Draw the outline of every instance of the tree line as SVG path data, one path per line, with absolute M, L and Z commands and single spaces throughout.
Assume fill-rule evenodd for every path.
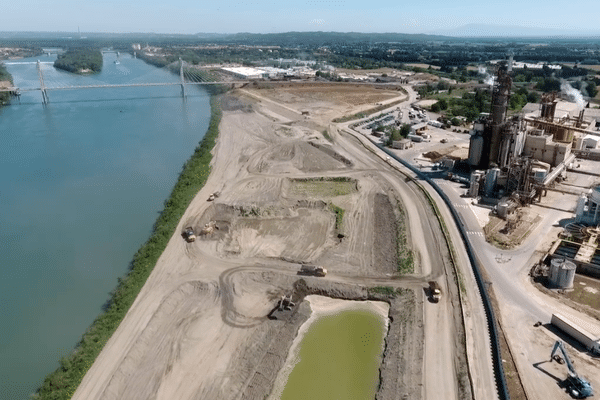
M 3 64 L 0 64 L 0 81 L 8 81 L 12 83 L 12 77 L 10 73 L 8 72 Z M 10 93 L 8 92 L 0 92 L 0 105 L 5 105 L 3 104 L 9 103 L 8 102 L 10 98 Z
M 59 56 L 54 63 L 54 67 L 63 70 L 74 73 L 99 73 L 102 69 L 102 54 L 99 49 L 91 48 L 77 48 L 68 50 Z

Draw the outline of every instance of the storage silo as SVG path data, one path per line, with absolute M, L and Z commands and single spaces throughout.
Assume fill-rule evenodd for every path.
M 495 188 L 498 176 L 500 172 L 500 168 L 493 168 L 489 170 L 488 171 L 485 178 L 485 188 L 486 196 L 491 196 Z
M 479 166 L 481 162 L 482 153 L 484 144 L 484 138 L 480 135 L 473 135 L 470 139 L 469 154 L 468 163 L 472 166 Z
M 573 287 L 574 278 L 575 276 L 576 266 L 574 263 L 563 258 L 554 258 L 551 262 L 549 279 L 551 286 L 561 289 L 569 289 Z

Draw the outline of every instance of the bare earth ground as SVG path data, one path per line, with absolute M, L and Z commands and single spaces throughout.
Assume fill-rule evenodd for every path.
M 79 386 L 73 399 L 264 399 L 270 392 L 297 333 L 310 314 L 301 299 L 310 294 L 353 300 L 382 300 L 389 303 L 390 325 L 380 374 L 381 384 L 377 399 L 409 399 L 430 398 L 463 399 L 472 397 L 466 378 L 464 336 L 456 286 L 445 276 L 448 266 L 448 251 L 432 212 L 416 188 L 405 182 L 405 177 L 390 169 L 386 162 L 370 153 L 355 139 L 328 126 L 330 118 L 365 107 L 365 99 L 375 102 L 391 98 L 391 94 L 378 89 L 351 86 L 342 91 L 319 88 L 292 90 L 242 89 L 220 98 L 223 114 L 210 179 L 192 202 L 157 265 L 127 315 Z M 397 207 L 402 207 L 407 218 L 409 245 L 416 255 L 415 274 L 394 279 L 398 250 Z M 439 279 L 445 294 L 438 305 L 427 302 L 423 289 L 429 278 Z M 267 318 L 283 294 L 292 295 L 297 307 L 275 320 Z M 296 274 L 301 262 L 325 266 L 330 271 L 326 278 L 300 277 Z M 298 184 L 297 178 L 343 177 L 352 178 L 352 186 L 325 181 L 324 185 Z M 197 233 L 207 225 L 215 228 L 190 244 L 181 239 L 180 231 L 191 224 Z M 396 299 L 369 294 L 367 287 L 384 285 L 402 288 Z M 336 235 L 336 219 L 330 204 L 344 209 L 343 240 Z M 222 193 L 213 203 L 205 199 L 215 190 Z M 334 143 L 324 140 L 321 132 L 328 128 Z M 309 117 L 301 113 L 310 108 Z

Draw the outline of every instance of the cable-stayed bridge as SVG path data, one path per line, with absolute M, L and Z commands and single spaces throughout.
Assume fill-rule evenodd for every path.
M 135 82 L 116 84 L 93 83 L 76 85 L 68 84 L 59 80 L 53 80 L 49 81 L 45 79 L 44 70 L 48 64 L 53 64 L 53 62 L 32 61 L 24 62 L 5 62 L 4 65 L 20 65 L 35 64 L 39 81 L 39 86 L 35 86 L 19 87 L 15 86 L 5 87 L 0 87 L 0 92 L 10 92 L 17 96 L 24 92 L 41 91 L 43 105 L 49 102 L 48 92 L 58 90 L 94 89 L 99 88 L 151 87 L 170 86 L 181 86 L 181 95 L 184 99 L 187 95 L 187 87 L 191 86 L 225 84 L 230 85 L 249 83 L 249 80 L 222 81 L 214 77 L 209 73 L 192 67 L 180 58 L 177 66 L 172 66 L 164 67 L 175 73 L 178 68 L 179 81 L 166 82 Z

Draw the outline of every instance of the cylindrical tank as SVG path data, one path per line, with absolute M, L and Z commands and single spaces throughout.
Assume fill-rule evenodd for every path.
M 583 219 L 585 210 L 585 206 L 587 202 L 587 196 L 583 193 L 578 199 L 575 213 L 576 215 L 576 222 L 581 222 Z
M 563 258 L 554 258 L 551 262 L 550 270 L 550 274 L 549 278 L 551 286 L 561 289 L 568 289 L 573 287 L 574 278 L 575 276 L 576 266 L 574 263 Z
M 485 180 L 485 191 L 487 196 L 490 196 L 493 192 L 496 185 L 497 178 L 500 172 L 500 168 L 492 168 L 487 172 Z
M 484 140 L 483 136 L 479 135 L 474 135 L 470 137 L 469 156 L 468 162 L 470 166 L 477 166 L 480 164 L 483 148 Z

